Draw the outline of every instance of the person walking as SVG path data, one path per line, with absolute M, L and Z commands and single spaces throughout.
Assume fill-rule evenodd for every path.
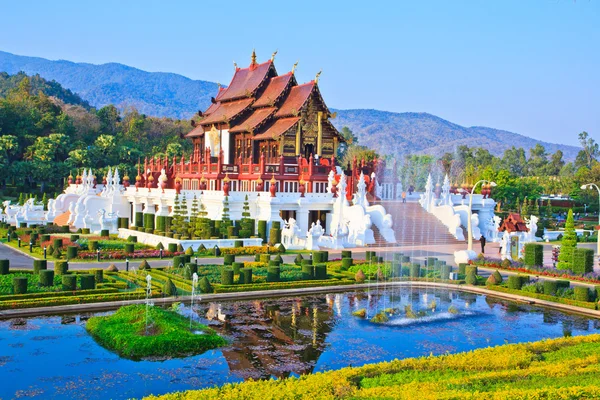
M 484 254 L 485 254 L 485 250 L 486 240 L 485 236 L 482 235 L 480 239 L 481 249 L 481 253 Z
M 402 203 L 406 203 L 406 193 L 404 190 L 401 194 L 402 199 Z

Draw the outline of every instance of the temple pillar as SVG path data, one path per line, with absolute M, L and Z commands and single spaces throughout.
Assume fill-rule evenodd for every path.
M 140 201 L 138 201 L 134 203 L 134 217 L 133 226 L 139 227 L 143 227 L 143 208 L 144 204 Z
M 144 229 L 152 229 L 153 232 L 155 228 L 155 209 L 153 204 L 152 204 L 148 201 L 144 210 L 143 217 L 143 225 Z
M 319 111 L 317 114 L 318 129 L 317 146 L 317 154 L 320 158 L 321 157 L 322 153 L 322 120 L 323 112 Z
M 296 210 L 296 219 L 297 225 L 301 230 L 303 234 L 307 233 L 309 229 L 309 216 L 308 203 L 305 198 L 301 198 L 298 202 L 299 206 L 298 210 Z
M 299 121 L 298 123 L 296 135 L 296 139 L 295 146 L 296 155 L 298 156 L 302 153 L 301 146 L 301 126 Z

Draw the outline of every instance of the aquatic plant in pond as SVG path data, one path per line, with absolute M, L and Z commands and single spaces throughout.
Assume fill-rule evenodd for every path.
M 191 328 L 188 320 L 176 312 L 155 307 L 148 307 L 146 311 L 146 305 L 133 305 L 120 308 L 117 312 L 109 316 L 99 316 L 90 318 L 86 325 L 86 329 L 99 344 L 118 353 L 122 357 L 134 359 L 153 357 L 165 359 L 199 354 L 207 350 L 225 345 L 226 341 L 211 329 L 199 323 L 192 323 Z M 151 324 L 146 328 L 146 313 Z

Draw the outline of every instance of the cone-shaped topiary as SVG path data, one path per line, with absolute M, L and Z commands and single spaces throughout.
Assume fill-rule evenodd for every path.
M 355 275 L 355 281 L 358 283 L 363 283 L 366 279 L 366 277 L 361 268 L 360 271 L 359 269 Z
M 177 289 L 175 285 L 170 278 L 164 283 L 163 288 L 163 293 L 167 296 L 177 296 Z
M 142 260 L 142 262 L 140 264 L 138 269 L 141 270 L 147 270 L 151 269 L 151 267 L 147 260 Z
M 497 283 L 495 284 L 499 284 L 503 282 L 503 279 L 501 275 L 497 269 L 492 275 L 495 279 Z
M 164 250 L 164 244 L 163 246 L 162 242 L 160 242 L 156 245 L 156 249 L 159 250 Z
M 118 267 L 114 264 L 110 264 L 106 269 L 106 271 L 111 272 L 118 272 Z
M 573 269 L 572 265 L 573 259 L 573 252 L 577 245 L 577 239 L 574 224 L 573 212 L 571 208 L 568 213 L 560 249 L 558 260 L 557 269 L 569 270 Z
M 297 254 L 297 255 L 294 261 L 296 265 L 302 265 L 303 258 L 301 254 Z
M 206 278 L 208 277 L 202 277 L 204 278 L 200 279 L 199 284 L 200 291 L 203 293 L 211 293 L 213 292 L 213 288 L 208 279 Z
M 189 247 L 185 250 L 185 255 L 190 255 L 190 256 L 194 255 L 194 252 L 191 246 Z

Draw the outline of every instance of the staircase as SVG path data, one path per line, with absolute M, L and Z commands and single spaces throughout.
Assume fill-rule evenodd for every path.
M 66 212 L 60 215 L 56 216 L 53 222 L 54 224 L 58 226 L 62 226 L 66 225 L 68 220 L 69 220 L 70 215 L 70 211 L 66 211 Z
M 433 215 L 424 210 L 419 203 L 415 202 L 402 203 L 401 201 L 381 201 L 374 204 L 381 204 L 392 217 L 394 230 L 396 235 L 397 244 L 389 244 L 382 238 L 377 228 L 373 224 L 372 228 L 376 242 L 375 246 L 399 246 L 422 245 L 440 245 L 465 243 L 458 240 L 448 232 L 448 229 Z

